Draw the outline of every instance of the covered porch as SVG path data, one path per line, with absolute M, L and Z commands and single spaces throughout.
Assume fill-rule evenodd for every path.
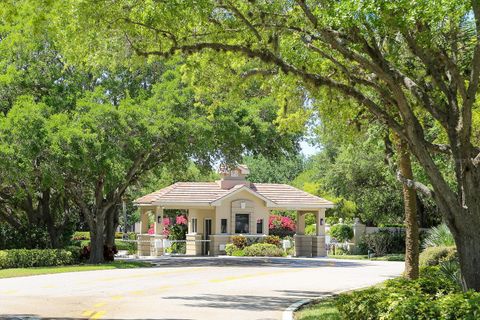
M 164 227 L 165 209 L 175 209 L 187 211 L 188 227 L 186 237 L 186 255 L 195 256 L 209 255 L 213 256 L 225 254 L 225 245 L 231 242 L 232 236 L 241 235 L 259 240 L 269 235 L 268 218 L 263 220 L 261 225 L 256 221 L 249 221 L 249 232 L 236 232 L 235 227 L 234 213 L 231 220 L 217 218 L 215 207 L 171 206 L 151 205 L 153 206 L 140 206 L 140 232 L 138 236 L 138 256 L 161 256 L 165 254 L 166 238 L 163 233 Z M 269 216 L 273 210 L 283 210 L 296 211 L 296 229 L 294 237 L 295 257 L 317 257 L 326 255 L 325 242 L 325 214 L 326 208 L 315 208 L 309 209 L 305 208 L 295 209 L 274 207 L 267 210 Z M 316 228 L 314 235 L 305 235 L 305 218 L 307 214 L 313 214 L 315 218 Z M 153 234 L 148 232 L 152 225 L 149 221 L 153 221 Z M 248 206 L 245 210 L 249 210 Z

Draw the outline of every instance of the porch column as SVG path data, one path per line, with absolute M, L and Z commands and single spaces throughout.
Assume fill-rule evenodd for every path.
M 157 235 L 162 235 L 163 233 L 164 228 L 163 219 L 164 218 L 163 213 L 163 207 L 157 206 L 155 209 L 155 215 L 154 230 L 154 234 Z
M 306 213 L 301 211 L 297 211 L 297 215 L 296 234 L 299 235 L 304 235 L 305 233 L 305 215 Z
M 296 233 L 294 237 L 295 243 L 295 255 L 298 257 L 312 257 L 312 236 L 305 236 L 305 218 L 306 212 L 302 211 L 297 211 L 297 216 Z
M 316 212 L 316 235 L 319 236 L 325 236 L 325 211 L 326 209 L 322 208 L 324 209 L 321 209 Z
M 147 234 L 149 228 L 148 223 L 148 213 L 150 210 L 146 208 L 142 207 L 140 207 L 140 234 Z
M 312 255 L 315 256 L 326 256 L 325 239 L 325 208 L 322 208 L 315 212 L 316 220 L 316 236 L 312 237 Z

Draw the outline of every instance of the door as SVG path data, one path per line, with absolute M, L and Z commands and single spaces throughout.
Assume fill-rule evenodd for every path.
M 212 233 L 212 220 L 210 219 L 205 219 L 204 232 L 204 240 L 206 240 L 204 243 L 204 254 L 206 255 L 210 255 L 210 236 Z

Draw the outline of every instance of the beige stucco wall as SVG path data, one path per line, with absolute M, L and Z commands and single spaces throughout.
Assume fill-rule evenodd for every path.
M 205 219 L 212 219 L 212 234 L 215 234 L 216 226 L 216 222 L 214 218 L 215 214 L 215 212 L 214 208 L 208 209 L 195 209 L 193 208 L 188 210 L 188 234 L 192 234 L 192 218 L 196 218 L 197 220 L 197 234 L 204 234 L 204 231 Z
M 249 223 L 250 222 L 249 228 L 250 234 L 256 235 L 256 223 L 258 219 L 263 219 L 263 234 L 268 234 L 268 226 L 269 210 L 266 206 L 265 202 L 247 191 L 241 191 L 236 194 L 223 200 L 220 205 L 216 207 L 215 226 L 219 227 L 214 229 L 214 234 L 220 234 L 221 219 L 227 219 L 227 232 L 230 234 L 235 234 L 234 221 L 235 214 L 240 213 L 245 213 L 250 215 Z M 245 200 L 246 208 L 242 209 L 238 200 Z

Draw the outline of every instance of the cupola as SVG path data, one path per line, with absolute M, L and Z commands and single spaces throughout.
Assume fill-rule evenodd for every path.
M 222 164 L 219 169 L 219 173 L 221 176 L 221 180 L 216 181 L 220 185 L 221 189 L 230 189 L 237 185 L 243 185 L 250 186 L 250 183 L 246 179 L 250 172 L 247 166 L 242 164 L 232 167 L 227 166 Z

